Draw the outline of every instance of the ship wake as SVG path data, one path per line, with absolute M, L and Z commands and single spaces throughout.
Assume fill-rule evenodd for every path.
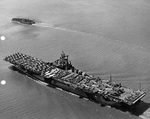
M 80 33 L 85 34 L 93 35 L 95 34 L 91 34 L 79 31 L 67 29 L 66 28 L 56 27 L 53 25 L 51 25 L 43 23 L 35 23 L 37 24 L 33 24 L 33 26 L 43 27 L 47 27 L 53 29 L 65 31 L 70 32 L 76 33 Z

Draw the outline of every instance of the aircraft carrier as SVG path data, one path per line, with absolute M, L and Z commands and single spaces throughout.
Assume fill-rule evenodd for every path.
M 12 20 L 11 21 L 15 23 L 19 23 L 29 25 L 35 24 L 35 21 L 30 19 L 22 18 L 12 18 Z
M 105 80 L 98 78 L 100 77 L 95 77 L 75 68 L 68 59 L 68 55 L 66 55 L 63 51 L 59 59 L 54 61 L 55 62 L 45 62 L 41 60 L 31 56 L 23 54 L 18 52 L 11 55 L 5 57 L 4 60 L 14 65 L 12 66 L 19 71 L 35 80 L 39 80 L 48 83 L 48 84 L 76 94 L 80 96 L 81 97 L 85 97 L 96 102 L 101 104 L 113 106 L 116 105 L 128 107 L 133 107 L 140 102 L 141 98 L 143 98 L 146 94 L 144 91 L 132 89 L 126 87 L 121 85 L 121 83 L 116 83 L 111 80 Z

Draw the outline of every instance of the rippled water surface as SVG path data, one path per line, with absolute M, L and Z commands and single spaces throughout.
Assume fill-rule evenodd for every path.
M 150 28 L 150 2 L 147 0 L 128 0 L 124 1 L 118 0 L 69 0 L 31 0 L 33 1 L 25 0 L 0 0 L 0 36 L 4 36 L 7 38 L 4 41 L 0 40 L 0 80 L 6 80 L 6 85 L 0 85 L 0 118 L 3 119 L 80 119 L 137 119 L 141 118 L 150 119 L 150 97 L 149 93 L 150 89 Z M 47 87 L 31 80 L 25 76 L 13 71 L 9 69 L 10 64 L 3 61 L 3 58 L 11 53 L 20 52 L 37 57 L 45 61 L 53 61 L 58 58 L 62 50 L 69 54 L 72 64 L 78 68 L 91 74 L 103 78 L 109 78 L 109 74 L 112 74 L 114 82 L 120 82 L 127 87 L 138 89 L 141 82 L 142 90 L 147 93 L 143 100 L 136 110 L 128 110 L 128 111 L 109 108 L 110 107 L 101 107 L 100 105 L 90 101 L 84 100 L 60 90 Z M 32 26 L 11 23 L 11 17 L 22 17 L 34 19 L 37 23 L 36 25 Z

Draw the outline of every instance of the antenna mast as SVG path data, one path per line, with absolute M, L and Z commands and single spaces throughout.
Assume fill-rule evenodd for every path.
M 139 83 L 140 89 L 141 92 L 141 83 Z
M 112 80 L 112 75 L 110 73 L 110 79 L 109 81 L 111 84 Z

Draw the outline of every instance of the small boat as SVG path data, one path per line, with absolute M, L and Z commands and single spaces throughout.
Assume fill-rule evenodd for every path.
M 12 20 L 11 21 L 15 23 L 18 23 L 30 25 L 35 24 L 35 21 L 30 19 L 22 18 L 12 18 Z

